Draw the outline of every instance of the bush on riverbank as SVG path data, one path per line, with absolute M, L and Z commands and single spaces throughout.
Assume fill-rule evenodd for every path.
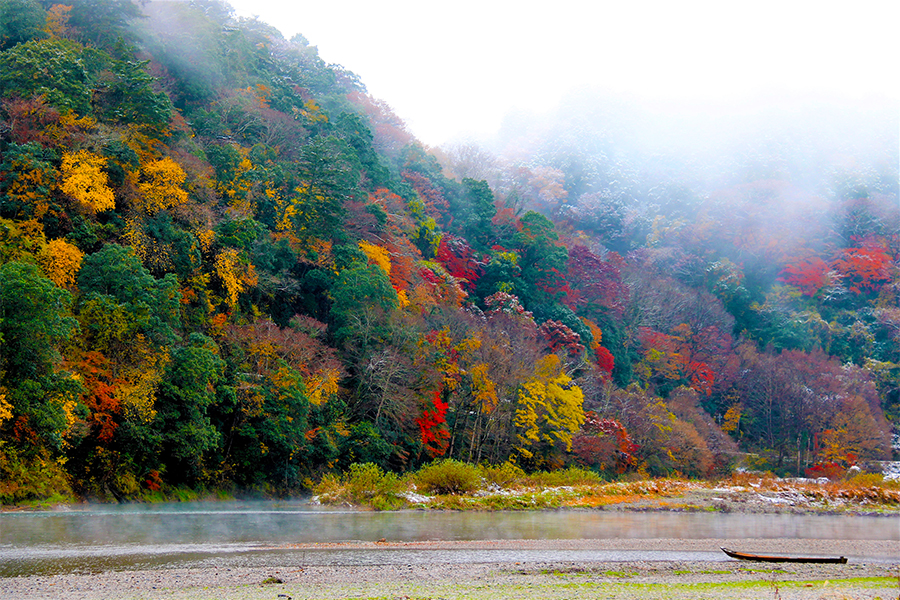
M 335 505 L 348 504 L 354 506 L 366 506 L 379 510 L 401 509 L 407 502 L 401 495 L 409 486 L 392 472 L 386 472 L 373 463 L 356 464 L 351 465 L 348 471 L 342 475 L 326 474 L 314 489 L 316 496 L 321 503 Z

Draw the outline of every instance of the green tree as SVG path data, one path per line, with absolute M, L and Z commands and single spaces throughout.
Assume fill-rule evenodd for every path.
M 127 344 L 130 333 L 143 333 L 157 346 L 169 346 L 176 340 L 180 322 L 180 294 L 175 276 L 170 274 L 158 280 L 151 275 L 131 249 L 114 244 L 107 244 L 100 251 L 85 257 L 78 275 L 77 283 L 82 296 L 79 306 L 82 315 L 95 315 L 85 321 L 85 327 L 95 340 L 107 335 L 110 324 L 97 317 L 103 314 L 111 315 L 118 311 L 127 322 L 121 325 L 122 337 L 117 339 Z
M 204 454 L 218 446 L 222 437 L 212 424 L 208 411 L 216 400 L 216 387 L 224 375 L 225 363 L 218 355 L 218 349 L 212 340 L 198 333 L 192 333 L 188 338 L 186 345 L 173 350 L 170 365 L 159 387 L 159 393 L 156 405 L 156 430 L 161 433 L 161 460 L 172 483 L 198 484 L 204 475 Z
M 40 39 L 46 36 L 45 30 L 46 14 L 37 1 L 33 0 L 2 0 L 0 4 L 0 51 L 13 47 L 20 43 L 27 42 L 34 39 Z
M 62 436 L 68 425 L 66 401 L 71 401 L 70 395 L 79 388 L 77 382 L 56 368 L 60 360 L 59 347 L 70 339 L 77 330 L 78 324 L 68 313 L 71 300 L 70 294 L 43 276 L 36 265 L 13 262 L 0 266 L 0 338 L 3 350 L 0 354 L 0 388 L 5 388 L 15 419 L 4 424 L 8 427 L 17 422 L 19 441 L 29 440 L 36 446 L 48 446 L 58 449 L 62 446 Z
M 83 47 L 75 42 L 59 39 L 42 40 L 26 42 L 0 53 L 0 97 L 18 96 L 26 99 L 36 95 L 42 95 L 48 104 L 61 109 L 70 109 L 81 115 L 89 113 L 92 94 L 90 79 L 83 57 Z
M 331 290 L 333 300 L 332 315 L 336 325 L 336 337 L 344 343 L 354 345 L 360 353 L 372 343 L 382 339 L 386 336 L 386 327 L 387 315 L 397 307 L 397 294 L 390 284 L 387 274 L 378 266 L 366 264 L 350 267 L 339 274 Z

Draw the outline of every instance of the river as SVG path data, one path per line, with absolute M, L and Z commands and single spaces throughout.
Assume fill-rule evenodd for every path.
M 238 501 L 159 504 L 77 505 L 46 511 L 0 513 L 0 576 L 199 566 L 262 566 L 274 556 L 284 564 L 405 564 L 429 561 L 460 562 L 534 560 L 669 560 L 665 552 L 631 552 L 621 549 L 623 539 L 731 539 L 883 540 L 900 542 L 900 521 L 895 517 L 823 515 L 650 512 L 582 510 L 502 512 L 439 512 L 417 511 L 383 512 L 329 509 L 298 501 Z M 368 543 L 381 540 L 392 542 L 472 542 L 490 540 L 572 540 L 619 541 L 616 551 L 543 549 L 540 543 L 516 551 L 467 546 L 424 550 L 401 544 L 382 549 Z M 724 560 L 725 556 L 711 552 L 680 552 L 679 559 Z M 897 556 L 867 556 L 868 560 L 895 561 Z

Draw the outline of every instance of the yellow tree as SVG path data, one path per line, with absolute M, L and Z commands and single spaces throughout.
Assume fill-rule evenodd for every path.
M 566 451 L 571 450 L 572 435 L 578 432 L 585 418 L 583 407 L 584 396 L 582 391 L 562 369 L 562 360 L 556 355 L 550 354 L 537 361 L 534 376 L 521 385 L 518 392 L 516 413 L 514 423 L 518 430 L 516 450 L 525 460 L 533 458 L 538 445 L 546 444 L 552 447 L 558 444 L 564 444 Z
M 384 270 L 386 275 L 391 275 L 391 261 L 389 253 L 386 249 L 380 246 L 361 240 L 358 244 L 359 248 L 367 257 L 370 264 L 374 264 Z
M 142 197 L 143 209 L 150 215 L 166 209 L 183 204 L 189 199 L 187 193 L 182 187 L 186 178 L 185 173 L 179 164 L 169 157 L 163 157 L 146 165 L 142 168 L 141 179 L 137 185 Z
M 68 288 L 73 286 L 84 255 L 78 248 L 62 239 L 56 239 L 50 241 L 40 254 L 39 259 L 46 275 L 59 287 Z
M 219 253 L 215 260 L 215 270 L 226 294 L 225 299 L 230 306 L 236 306 L 239 294 L 257 284 L 258 280 L 254 266 L 243 260 L 236 248 L 226 248 Z
M 86 150 L 80 150 L 73 152 L 68 152 L 63 155 L 61 167 L 62 180 L 60 186 L 61 191 L 92 211 L 101 212 L 115 208 L 115 196 L 109 185 L 107 173 L 105 171 L 107 160 Z

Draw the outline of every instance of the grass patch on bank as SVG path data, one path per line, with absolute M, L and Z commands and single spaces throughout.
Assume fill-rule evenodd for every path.
M 694 512 L 729 511 L 732 507 L 719 497 L 712 505 L 692 497 L 680 502 L 672 500 L 692 491 L 706 496 L 749 493 L 759 498 L 770 496 L 774 504 L 787 494 L 797 506 L 808 510 L 890 512 L 900 509 L 900 486 L 871 473 L 841 481 L 823 483 L 804 480 L 779 479 L 769 474 L 738 473 L 727 479 L 716 481 L 687 480 L 678 478 L 636 479 L 609 482 L 593 471 L 574 467 L 546 472 L 527 473 L 512 463 L 497 465 L 474 465 L 451 459 L 443 459 L 422 467 L 419 471 L 399 476 L 370 463 L 353 465 L 343 474 L 326 474 L 313 489 L 317 501 L 323 504 L 352 506 L 381 510 L 414 509 L 498 511 L 573 508 L 595 509 L 620 504 L 641 504 L 643 509 Z

